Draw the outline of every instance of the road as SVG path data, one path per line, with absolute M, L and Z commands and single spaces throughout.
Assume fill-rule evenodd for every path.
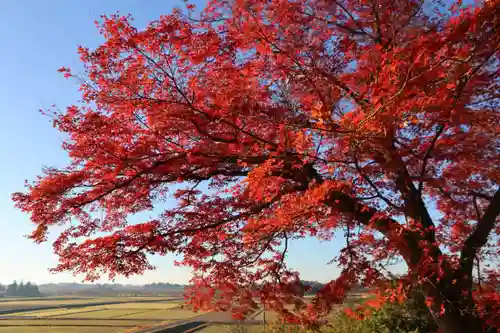
M 138 333 L 180 333 L 189 332 L 189 333 L 198 331 L 209 325 L 233 325 L 238 323 L 238 321 L 234 320 L 230 312 L 213 312 L 209 313 L 205 313 L 186 320 L 180 320 L 162 325 L 154 326 L 156 327 L 145 328 L 135 332 Z M 259 325 L 263 323 L 261 320 L 254 320 L 250 319 L 243 322 L 246 325 Z M 262 310 L 257 310 L 252 316 L 253 319 L 260 314 Z

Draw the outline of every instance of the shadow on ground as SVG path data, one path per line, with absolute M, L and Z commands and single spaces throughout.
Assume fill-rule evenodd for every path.
M 201 330 L 210 325 L 235 325 L 240 323 L 236 321 L 231 322 L 225 321 L 188 321 L 186 322 L 177 324 L 173 326 L 166 327 L 160 330 L 155 330 L 154 333 L 176 333 L 189 332 L 189 333 L 201 331 Z M 262 325 L 262 321 L 258 320 L 248 320 L 243 322 L 245 326 L 250 325 Z

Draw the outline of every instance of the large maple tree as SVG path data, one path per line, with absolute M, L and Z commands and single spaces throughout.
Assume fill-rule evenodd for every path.
M 451 6 L 417 0 L 213 0 L 198 15 L 190 4 L 185 12 L 175 11 L 139 30 L 133 27 L 130 17 L 104 16 L 98 25 L 105 40 L 97 49 L 79 48 L 86 75 L 77 75 L 67 68 L 59 69 L 67 76 L 81 79 L 82 103 L 52 114 L 55 127 L 68 136 L 63 145 L 72 162 L 64 169 L 49 168 L 22 193 L 13 194 L 16 206 L 29 214 L 36 227 L 30 238 L 42 243 L 53 225 L 64 228 L 53 244 L 60 261 L 55 271 L 71 271 L 93 280 L 104 274 L 129 276 L 152 268 L 147 255 L 173 253 L 183 255 L 180 264 L 192 267 L 194 276 L 189 298 L 195 306 L 229 309 L 242 316 L 255 307 L 255 296 L 289 320 L 313 323 L 324 317 L 354 284 L 380 288 L 388 277 L 387 264 L 399 258 L 405 262 L 408 272 L 400 277 L 396 296 L 381 292 L 381 297 L 400 298 L 410 287 L 421 292 L 443 332 L 477 332 L 498 324 L 499 298 L 497 286 L 500 225 L 499 158 L 499 91 L 500 7 L 498 1 L 483 1 L 464 7 L 459 0 Z M 303 302 L 304 289 L 296 272 L 286 267 L 288 243 L 298 238 L 313 237 L 326 241 L 344 232 L 347 244 L 335 259 L 343 271 L 317 294 L 312 302 Z M 129 216 L 146 211 L 167 200 L 176 200 L 172 208 L 154 209 L 157 216 L 137 224 L 126 223 Z M 283 305 L 290 303 L 296 306 L 293 311 Z

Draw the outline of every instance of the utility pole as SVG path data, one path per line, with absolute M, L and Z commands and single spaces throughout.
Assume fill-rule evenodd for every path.
M 266 304 L 264 303 L 263 317 L 264 327 L 264 333 L 266 330 Z

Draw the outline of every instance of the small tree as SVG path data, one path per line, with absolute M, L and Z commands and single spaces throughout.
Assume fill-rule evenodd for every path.
M 256 295 L 291 322 L 316 322 L 342 300 L 351 286 L 360 284 L 371 288 L 387 278 L 386 263 L 394 258 L 404 260 L 409 270 L 401 282 L 400 294 L 408 285 L 419 286 L 443 333 L 481 332 L 484 326 L 482 301 L 498 300 L 495 289 L 472 290 L 474 262 L 497 262 L 500 203 L 498 163 L 500 6 L 497 1 L 484 1 L 465 8 L 458 0 L 446 9 L 438 1 L 402 0 L 297 0 L 213 0 L 196 20 L 190 4 L 187 16 L 178 11 L 162 17 L 140 32 L 123 16 L 104 17 L 99 27 L 106 41 L 98 49 L 79 48 L 87 75 L 81 78 L 82 104 L 54 114 L 54 125 L 68 136 L 63 146 L 72 162 L 64 169 L 47 168 L 25 193 L 14 193 L 15 205 L 30 215 L 36 227 L 31 236 L 37 243 L 45 241 L 51 225 L 67 225 L 53 246 L 61 261 L 55 270 L 87 274 L 88 280 L 96 280 L 101 273 L 131 275 L 153 268 L 145 254 L 182 253 L 183 263 L 195 270 L 190 301 L 197 306 L 230 309 L 242 315 L 250 312 Z M 320 290 L 310 305 L 301 300 L 304 290 L 297 273 L 285 266 L 289 241 L 310 236 L 329 241 L 338 231 L 345 233 L 347 244 L 336 260 L 343 269 L 340 276 Z M 175 189 L 176 207 L 165 209 L 149 221 L 127 226 L 127 216 L 152 209 L 167 197 L 168 189 Z M 496 281 L 498 267 L 479 266 L 483 284 Z M 283 303 L 296 304 L 296 312 L 287 311 Z M 60 69 L 67 78 L 75 75 L 67 68 Z

